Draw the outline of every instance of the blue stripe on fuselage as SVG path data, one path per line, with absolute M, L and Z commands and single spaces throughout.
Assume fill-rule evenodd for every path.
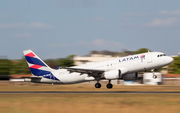
M 38 65 L 42 66 L 46 66 L 42 61 L 36 58 L 31 57 L 27 56 L 25 56 L 25 57 L 28 62 L 29 63 Z
M 37 69 L 31 68 L 30 69 L 33 75 L 39 76 L 43 76 L 45 78 L 55 80 L 60 80 L 56 78 L 51 72 Z

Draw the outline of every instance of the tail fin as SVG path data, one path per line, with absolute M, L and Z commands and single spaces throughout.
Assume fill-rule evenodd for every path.
M 23 51 L 23 52 L 27 61 L 29 67 L 31 71 L 34 76 L 42 76 L 46 78 L 52 77 L 51 76 L 52 72 L 51 74 L 52 69 L 38 57 L 33 51 L 29 50 L 27 50 Z

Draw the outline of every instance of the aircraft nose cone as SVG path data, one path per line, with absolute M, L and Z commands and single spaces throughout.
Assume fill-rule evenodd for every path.
M 169 64 L 173 62 L 175 60 L 171 57 L 168 57 L 168 60 L 166 60 L 170 63 Z

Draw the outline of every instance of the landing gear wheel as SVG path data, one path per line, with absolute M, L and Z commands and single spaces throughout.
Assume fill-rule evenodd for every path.
M 110 89 L 114 86 L 110 83 L 109 83 L 105 86 L 109 89 Z
M 153 78 L 156 79 L 158 77 L 155 75 L 153 75 Z
M 154 74 L 154 69 L 151 70 L 151 71 L 153 75 L 153 78 L 156 79 L 157 77 L 158 76 Z
M 101 84 L 100 83 L 96 83 L 95 86 L 97 88 L 101 88 Z

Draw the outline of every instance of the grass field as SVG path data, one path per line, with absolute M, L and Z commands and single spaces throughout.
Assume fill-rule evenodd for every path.
M 113 112 L 111 113 L 167 113 L 178 113 L 180 110 L 180 95 L 176 94 L 18 94 L 14 95 L 10 94 L 2 94 L 4 95 L 0 95 L 0 112 L 3 113 L 59 113 L 65 112 L 70 113 L 92 113 L 96 112 L 107 113 Z
M 66 112 L 67 113 L 98 113 L 96 112 L 103 113 L 160 113 L 180 113 L 180 94 L 0 94 L 0 113 L 62 113 Z M 101 89 L 97 89 L 92 85 L 76 84 L 78 85 L 57 85 L 53 86 L 49 85 L 31 86 L 27 85 L 19 86 L 21 85 L 14 85 L 0 86 L 0 91 L 180 91 L 180 86 L 123 86 L 115 85 L 112 90 L 106 89 L 105 84 Z

